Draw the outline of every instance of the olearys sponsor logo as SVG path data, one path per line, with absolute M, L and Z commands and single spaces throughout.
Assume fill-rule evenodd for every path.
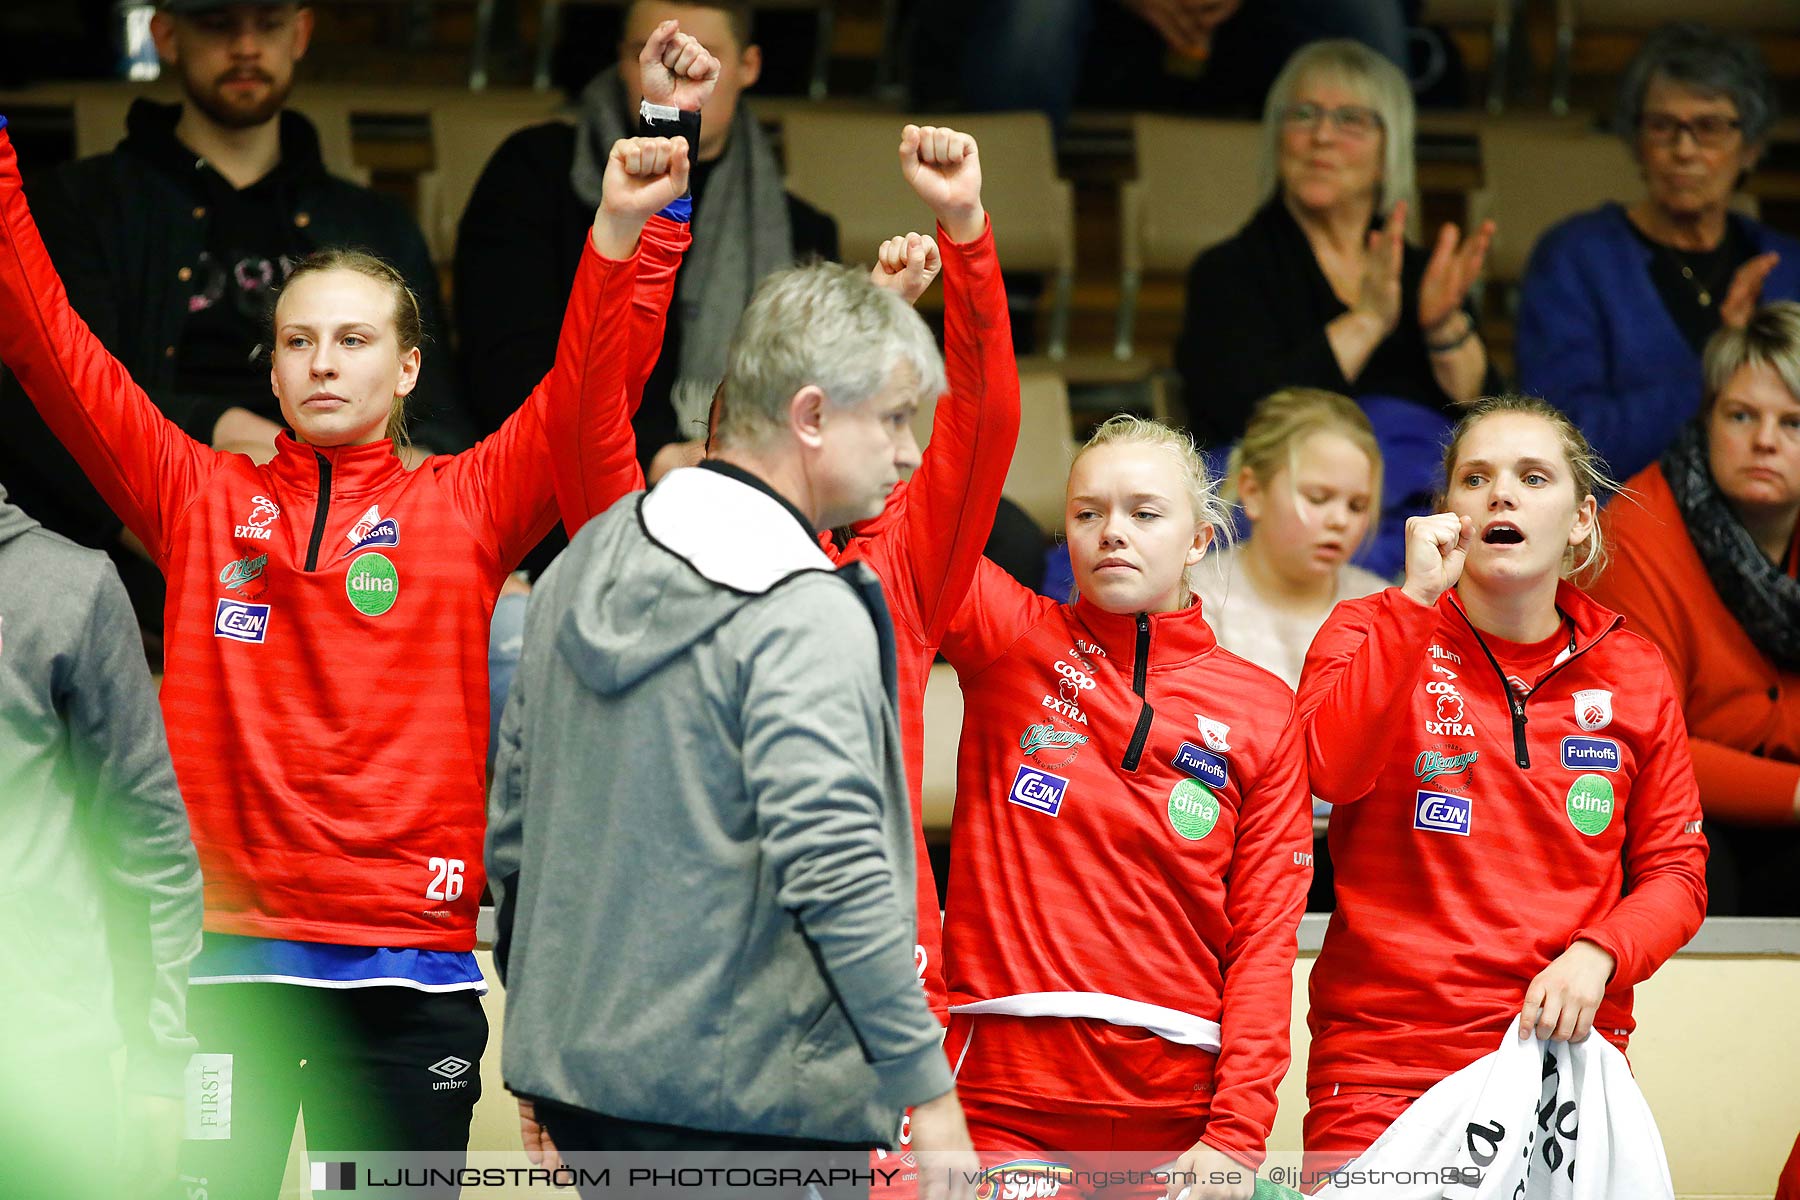
M 1570 822 L 1576 830 L 1586 836 L 1595 836 L 1606 830 L 1611 822 L 1615 805 L 1614 789 L 1611 781 L 1600 775 L 1582 774 L 1572 783 L 1567 794 L 1566 809 Z
M 1563 767 L 1572 770 L 1596 770 L 1614 772 L 1620 770 L 1621 754 L 1619 743 L 1610 739 L 1575 736 L 1565 736 L 1561 742 L 1561 762 Z
M 1472 797 L 1425 790 L 1416 791 L 1414 829 L 1433 832 L 1470 836 L 1472 816 Z
M 266 568 L 269 556 L 265 553 L 259 556 L 245 556 L 226 565 L 219 574 L 219 583 L 229 590 L 239 589 L 261 576 Z
M 1461 656 L 1445 649 L 1434 642 L 1429 646 L 1428 655 L 1433 660 L 1446 660 L 1462 666 Z
M 443 1077 L 441 1081 L 432 1083 L 433 1090 L 450 1090 L 468 1087 L 468 1080 L 459 1078 L 471 1068 L 472 1063 L 455 1056 L 447 1056 L 430 1066 L 426 1070 Z
M 1081 746 L 1089 741 L 1089 735 L 1059 728 L 1052 722 L 1029 725 L 1021 735 L 1019 743 L 1022 752 L 1042 765 L 1054 768 L 1064 767 L 1075 758 Z
M 280 516 L 280 507 L 263 495 L 252 496 L 252 509 L 244 524 L 235 525 L 234 537 L 255 540 L 270 540 L 272 535 L 267 526 Z
M 1204 839 L 1215 827 L 1220 815 L 1220 805 L 1215 793 L 1205 785 L 1192 779 L 1184 779 L 1177 782 L 1170 791 L 1167 810 L 1170 826 L 1183 838 L 1192 841 Z
M 1462 754 L 1446 755 L 1430 750 L 1420 751 L 1415 761 L 1415 774 L 1420 782 L 1428 782 L 1442 775 L 1458 774 L 1466 771 L 1479 759 L 1479 751 L 1470 751 Z
M 1577 724 L 1586 732 L 1596 732 L 1608 726 L 1612 719 L 1612 691 L 1602 689 L 1587 689 L 1574 692 L 1573 703 Z
M 266 640 L 271 605 L 251 603 L 227 599 L 219 599 L 215 611 L 215 637 L 260 645 Z
M 365 552 L 352 562 L 346 574 L 346 592 L 351 604 L 360 612 L 369 616 L 380 616 L 389 611 L 397 601 L 398 575 L 393 563 L 384 555 L 377 552 Z
M 1057 816 L 1066 793 L 1069 781 L 1065 778 L 1030 766 L 1019 766 L 1008 796 L 1009 802 L 1053 816 Z
M 1173 765 L 1216 790 L 1223 790 L 1229 785 L 1229 773 L 1227 761 L 1222 757 L 1184 741 L 1173 761 Z
M 1428 733 L 1440 737 L 1474 737 L 1473 726 L 1464 722 L 1464 701 L 1454 683 L 1438 680 L 1431 680 L 1426 683 L 1425 690 L 1434 700 L 1433 712 L 1435 717 L 1427 717 L 1424 723 Z

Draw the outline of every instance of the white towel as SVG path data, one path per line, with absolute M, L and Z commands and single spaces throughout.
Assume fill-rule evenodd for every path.
M 1657 1126 L 1622 1054 L 1596 1033 L 1580 1044 L 1519 1039 L 1510 1028 L 1498 1050 L 1437 1084 L 1412 1104 L 1379 1139 L 1317 1195 L 1345 1200 L 1673 1200 L 1673 1186 Z

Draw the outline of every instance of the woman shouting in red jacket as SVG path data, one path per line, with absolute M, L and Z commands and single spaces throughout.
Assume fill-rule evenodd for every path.
M 627 429 L 609 428 L 632 365 L 619 348 L 632 321 L 665 311 L 674 267 L 639 282 L 638 241 L 685 244 L 686 226 L 651 217 L 686 190 L 686 142 L 645 137 L 616 143 L 552 371 L 514 418 L 472 450 L 404 469 L 392 439 L 421 361 L 417 304 L 393 268 L 367 255 L 327 251 L 296 266 L 274 311 L 271 384 L 288 426 L 268 464 L 209 449 L 168 422 L 73 310 L 31 218 L 8 136 L 0 128 L 0 354 L 51 427 L 167 577 L 165 713 L 171 750 L 204 872 L 206 942 L 191 977 L 190 1022 L 202 1048 L 189 1070 L 185 1175 L 215 1196 L 275 1196 L 301 1104 L 313 1149 L 463 1152 L 487 1033 L 473 952 L 481 879 L 489 621 L 502 581 L 556 519 L 558 489 L 576 486 L 591 457 L 612 457 L 621 492 L 635 469 Z M 702 49 L 664 38 L 672 62 L 718 70 Z
M 1492 1051 L 1509 1028 L 1574 1040 L 1596 1031 L 1623 1050 L 1632 1027 L 1632 990 L 1691 937 L 1703 916 L 1705 840 L 1682 714 L 1659 652 L 1565 578 L 1601 561 L 1595 492 L 1606 482 L 1590 447 L 1565 416 L 1537 400 L 1511 397 L 1483 403 L 1463 419 L 1446 454 L 1445 512 L 1408 520 L 1405 585 L 1339 605 L 1312 645 L 1299 690 L 1313 791 L 1334 805 L 1328 834 L 1338 901 L 1312 975 L 1306 1145 L 1321 1170 L 1352 1160 L 1427 1088 Z
M 985 560 L 942 648 L 958 672 L 965 699 L 944 939 L 952 1023 L 947 1043 L 975 1143 L 989 1164 L 1011 1160 L 1017 1172 L 1046 1171 L 1072 1151 L 1125 1151 L 1139 1168 L 1170 1165 L 1200 1174 L 1188 1200 L 1247 1197 L 1275 1114 L 1275 1087 L 1286 1070 L 1295 931 L 1310 879 L 1310 809 L 1290 691 L 1278 678 L 1219 647 L 1193 596 L 1188 575 L 1225 519 L 1213 483 L 1188 439 L 1157 424 L 1123 416 L 1105 423 L 1077 458 L 1069 477 L 1066 528 L 1079 599 L 1062 605 L 1027 590 Z

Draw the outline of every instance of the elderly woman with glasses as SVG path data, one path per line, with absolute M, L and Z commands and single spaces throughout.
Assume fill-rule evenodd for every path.
M 1614 545 L 1615 565 L 1588 590 L 1660 648 L 1682 702 L 1711 852 L 1708 864 L 1709 912 L 1721 915 L 1800 917 L 1800 732 L 1800 304 L 1783 300 L 1754 311 L 1741 327 L 1723 327 L 1705 347 L 1699 417 L 1683 426 L 1660 460 L 1633 477 L 1606 511 L 1606 536 Z
M 1708 339 L 1723 326 L 1742 327 L 1760 302 L 1800 298 L 1800 244 L 1730 209 L 1733 195 L 1757 160 L 1775 116 L 1775 92 L 1765 65 L 1752 43 L 1693 24 L 1677 24 L 1653 32 L 1627 70 L 1620 87 L 1615 124 L 1639 161 L 1646 193 L 1629 207 L 1614 203 L 1574 216 L 1546 233 L 1535 248 L 1522 284 L 1517 326 L 1517 360 L 1521 385 L 1570 414 L 1619 478 L 1627 478 L 1656 461 L 1701 404 L 1701 354 Z
M 1408 82 L 1393 64 L 1356 42 L 1333 40 L 1308 44 L 1288 61 L 1266 99 L 1263 174 L 1268 199 L 1238 234 L 1200 254 L 1189 272 L 1185 320 L 1174 354 L 1184 385 L 1190 428 L 1202 442 L 1221 448 L 1241 435 L 1255 401 L 1284 387 L 1305 386 L 1355 396 L 1392 397 L 1446 415 L 1494 388 L 1488 358 L 1465 300 L 1492 238 L 1489 225 L 1464 238 L 1445 225 L 1429 254 L 1404 242 L 1414 183 L 1414 108 Z

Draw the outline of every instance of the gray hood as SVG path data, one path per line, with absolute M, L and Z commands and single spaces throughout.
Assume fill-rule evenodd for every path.
M 3 486 L 0 486 L 0 548 L 28 532 L 40 528 L 39 524 L 20 509 L 7 501 L 7 494 Z
M 776 498 L 722 473 L 705 468 L 685 468 L 670 472 L 655 489 L 635 499 L 637 524 L 654 549 L 648 552 L 637 538 L 608 538 L 589 541 L 589 553 L 564 567 L 579 572 L 574 594 L 580 598 L 564 617 L 556 635 L 558 650 L 585 685 L 604 696 L 631 688 L 710 635 L 740 609 L 744 597 L 763 595 L 797 574 L 809 571 L 833 572 L 834 564 Z

